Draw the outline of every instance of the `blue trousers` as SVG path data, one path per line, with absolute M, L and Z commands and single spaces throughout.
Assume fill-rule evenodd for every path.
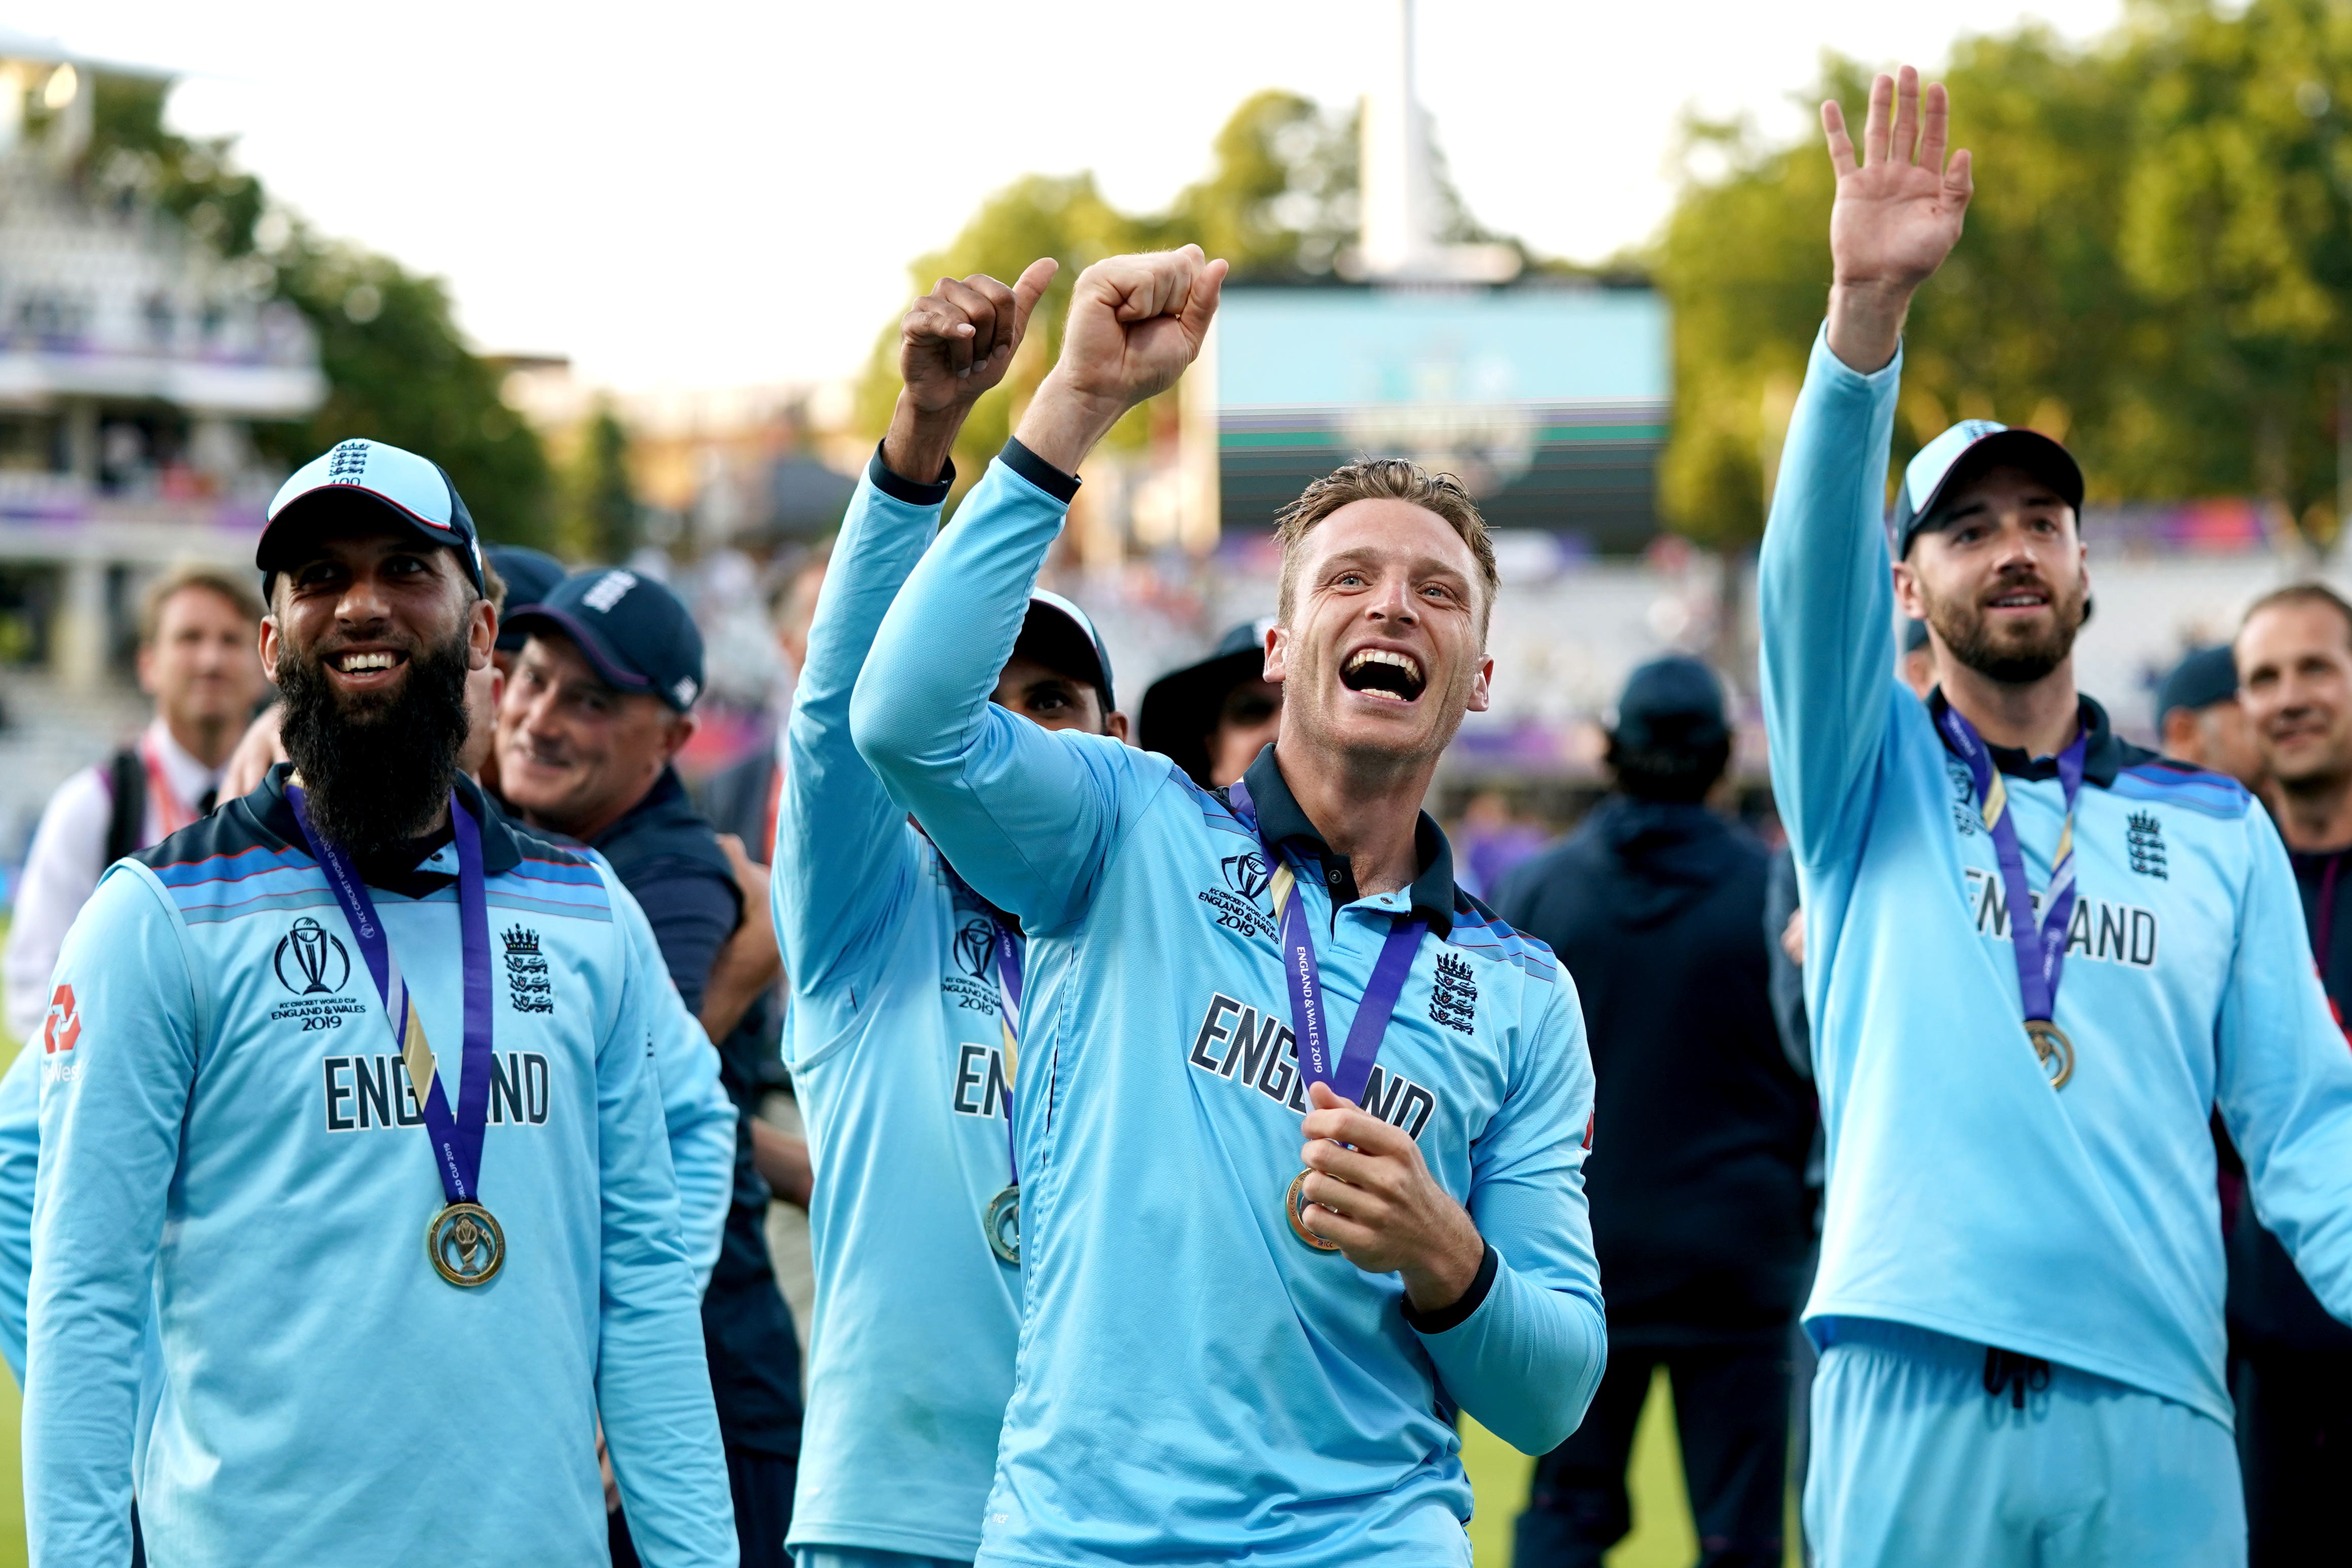
M 1803 1500 L 1807 1534 L 1822 1568 L 2243 1568 L 2248 1546 L 2239 1468 L 2232 1433 L 2221 1423 L 2172 1400 L 2090 1373 L 1988 1352 L 1987 1347 L 1906 1325 L 1850 1318 L 1837 1322 L 1812 1385 L 1812 1457 Z

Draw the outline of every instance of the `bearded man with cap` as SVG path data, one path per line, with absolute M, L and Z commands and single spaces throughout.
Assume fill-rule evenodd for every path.
M 505 800 L 527 823 L 589 847 L 606 859 L 644 910 L 677 989 L 719 1047 L 722 1079 L 737 1110 L 736 1182 L 720 1254 L 702 1301 L 702 1321 L 727 1460 L 740 1558 L 744 1565 L 781 1563 L 800 1441 L 799 1352 L 789 1313 L 775 1281 L 763 1228 L 772 1190 L 760 1174 L 754 1139 L 783 1136 L 755 1119 L 761 1053 L 769 1048 L 765 994 L 775 978 L 775 951 L 763 904 L 745 899 L 739 861 L 691 805 L 671 763 L 694 730 L 692 708 L 703 687 L 703 642 L 684 604 L 659 581 L 615 567 L 576 574 L 507 620 L 507 628 L 524 637 L 501 706 L 497 756 Z M 633 1507 L 615 1510 L 610 1536 L 614 1562 L 628 1565 L 643 1545 Z
M 437 466 L 383 443 L 349 440 L 296 473 L 273 503 L 257 553 L 270 604 L 260 654 L 286 700 L 289 770 L 109 873 L 66 946 L 42 1037 L 42 1149 L 35 1211 L 26 1416 L 27 1527 L 37 1562 L 126 1561 L 133 1486 L 156 1564 L 481 1563 L 590 1559 L 604 1540 L 593 1440 L 600 1416 L 623 1489 L 659 1563 L 731 1563 L 723 1461 L 694 1318 L 696 1289 L 647 1045 L 656 992 L 614 913 L 610 873 L 507 826 L 460 773 L 467 672 L 487 662 L 495 627 L 470 516 Z M 152 1317 L 161 1342 L 160 1399 L 135 1476 L 141 1337 Z
M 898 1568 L 971 1561 L 978 1549 L 1019 1334 L 1022 1301 L 1017 1169 L 1011 1151 L 1024 934 L 1017 921 L 975 892 L 891 800 L 851 741 L 849 702 L 879 621 L 935 534 L 954 473 L 948 455 L 974 400 L 1001 382 L 1055 264 L 1037 261 L 1011 288 L 987 276 L 945 280 L 908 309 L 902 324 L 902 387 L 889 431 L 859 481 L 818 597 L 785 736 L 773 880 L 776 918 L 794 994 L 784 1048 L 817 1162 L 811 1224 L 816 1289 L 809 1387 L 810 1433 L 791 1538 L 800 1568 Z M 1108 658 L 1087 616 L 1058 595 L 1032 591 L 1012 653 L 997 672 L 991 700 L 1047 731 L 1124 738 Z
M 1264 679 L 1265 639 L 1272 619 L 1263 618 L 1229 627 L 1209 657 L 1161 677 L 1148 689 L 1139 713 L 1139 745 L 1169 757 L 1202 789 L 1222 788 L 1240 779 L 1265 747 L 1273 742 L 1278 726 L 1282 698 L 1281 687 Z
M 2352 1315 L 2352 1062 L 2312 967 L 2294 879 L 2274 827 L 2240 784 L 2127 746 L 2075 684 L 2072 653 L 2092 587 L 2077 525 L 2082 474 L 2050 438 L 1972 419 L 1931 440 L 1903 471 L 1889 538 L 1882 511 L 1908 300 L 1957 244 L 1972 186 L 1968 154 L 1948 156 L 1948 102 L 1908 70 L 1874 82 L 1859 159 L 1835 102 L 1822 109 L 1836 177 L 1829 315 L 1794 411 L 1759 564 L 1763 688 L 1775 788 L 1804 888 L 1808 1007 L 1827 1137 L 1828 1191 L 1819 1276 L 1805 1316 L 1823 1352 L 1813 1391 L 1807 1534 L 1825 1564 L 2242 1562 L 2246 1534 L 2223 1364 L 2223 1260 L 2210 1112 L 2216 1107 L 2246 1163 L 2254 1204 L 2332 1313 Z M 1894 602 L 1928 622 L 1942 685 L 1923 706 L 1886 677 Z
M 1705 805 L 1732 755 L 1719 682 L 1703 663 L 1670 657 L 1637 668 L 1622 694 L 1607 754 L 1614 787 L 1572 837 L 1511 872 L 1494 899 L 1501 918 L 1548 942 L 1574 978 L 1585 1010 L 1598 1089 L 1587 1177 L 1608 1317 L 1611 1361 L 1589 1416 L 1572 1437 L 1538 1461 L 1529 1507 L 1518 1519 L 1516 1562 L 1527 1568 L 1598 1564 L 1632 1526 L 1624 1478 L 1637 1421 L 1657 1367 L 1669 1371 L 1688 1491 L 1706 1565 L 1775 1567 L 1782 1561 L 1791 1331 L 1812 1238 L 1805 1166 L 1814 1121 L 1811 1087 L 1781 1051 L 1769 999 L 1763 922 L 1767 865 L 1763 847 Z

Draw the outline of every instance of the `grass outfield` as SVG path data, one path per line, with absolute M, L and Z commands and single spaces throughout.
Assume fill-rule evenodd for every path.
M 1654 1387 L 1638 1432 L 1632 1477 L 1634 1531 L 1608 1558 L 1610 1568 L 1684 1568 L 1696 1557 L 1696 1539 L 1683 1487 L 1670 1406 L 1663 1374 Z M 1470 1527 L 1477 1568 L 1505 1568 L 1511 1561 L 1512 1521 L 1526 1501 L 1533 1461 L 1465 1418 L 1465 1460 L 1476 1494 L 1475 1516 Z M 0 1376 L 0 1568 L 21 1568 L 26 1563 L 19 1441 L 19 1394 L 13 1381 Z M 0 1028 L 0 1071 L 14 1058 L 17 1045 Z M 0 940 L 5 940 L 7 921 L 0 918 Z

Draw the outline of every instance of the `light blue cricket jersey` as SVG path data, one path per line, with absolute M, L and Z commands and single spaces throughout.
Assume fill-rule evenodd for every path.
M 1807 921 L 1806 987 L 1828 1151 L 1826 1230 L 1808 1320 L 1823 1337 L 1841 1315 L 1900 1321 L 2099 1373 L 2231 1420 L 2222 1373 L 2224 1270 L 2209 1114 L 2216 1103 L 2246 1163 L 2258 1211 L 2334 1312 L 2352 1317 L 2352 1059 L 2318 984 L 2292 871 L 2270 819 L 2236 784 L 2120 743 L 2095 703 L 2083 704 L 2092 734 L 2074 823 L 2077 901 L 2054 1018 L 2076 1047 L 2073 1080 L 2053 1091 L 2025 1034 L 2000 875 L 1965 767 L 1940 742 L 1927 708 L 1893 680 L 1892 587 L 1882 509 L 1900 361 L 1865 377 L 1819 342 L 1790 428 L 1760 563 L 1763 690 L 1776 795 L 1796 854 Z M 2000 758 L 2032 888 L 2045 886 L 2064 807 L 2051 759 Z
M 976 1553 L 1005 1403 L 1012 1390 L 1021 1287 L 1018 1270 L 997 1260 L 982 1233 L 984 1205 L 1010 1180 L 1003 1100 L 1006 1079 L 986 912 L 960 900 L 935 850 L 891 802 L 851 742 L 848 714 L 852 691 L 882 616 L 934 534 L 949 485 L 919 486 L 883 468 L 878 453 L 852 500 L 822 590 L 788 728 L 771 897 L 793 994 L 783 1041 L 815 1168 L 810 1218 L 815 1279 L 803 1448 L 789 1543 L 856 1548 L 965 1560 Z
M 1319 881 L 1301 878 L 1337 1033 L 1354 1012 L 1393 916 L 1410 908 L 1433 921 L 1414 959 L 1365 1100 L 1415 1137 L 1438 1183 L 1465 1204 L 1492 1250 L 1471 1295 L 1417 1331 L 1405 1318 L 1402 1282 L 1306 1247 L 1288 1228 L 1283 1201 L 1301 1162 L 1303 1097 L 1264 860 L 1223 800 L 1194 788 L 1169 761 L 1098 736 L 1045 731 L 988 702 L 1075 485 L 1013 443 L 973 491 L 886 616 L 851 705 L 859 750 L 981 894 L 1019 916 L 1029 934 L 1019 1102 L 1025 1298 L 1018 1365 L 978 1561 L 987 1563 L 1080 1564 L 1237 1561 L 1287 1565 L 1467 1563 L 1470 1499 L 1451 1414 L 1456 1405 L 1525 1451 L 1546 1451 L 1575 1428 L 1601 1372 L 1604 1326 L 1580 1180 L 1592 1082 L 1575 994 L 1549 952 L 1454 892 L 1444 836 L 1423 818 L 1422 878 L 1411 889 L 1332 906 Z M 1252 784 L 1262 817 L 1305 825 L 1269 757 Z
M 151 1556 L 177 1565 L 491 1563 L 595 1560 L 607 1536 L 593 1443 L 602 1415 L 639 1549 L 656 1565 L 732 1564 L 731 1510 L 653 1059 L 652 985 L 613 910 L 609 876 L 581 858 L 516 834 L 462 781 L 459 792 L 481 816 L 491 923 L 496 1058 L 480 1184 L 509 1245 L 505 1270 L 488 1285 L 462 1291 L 441 1281 L 424 1255 L 425 1226 L 444 1202 L 427 1141 L 360 951 L 284 805 L 282 767 L 260 790 L 110 872 L 68 937 L 44 1053 L 25 1415 L 28 1528 L 36 1562 L 125 1560 L 142 1335 L 154 1303 L 163 1384 L 136 1487 Z M 372 889 L 438 1055 L 454 1076 L 462 1039 L 455 894 L 446 851 L 401 889 Z

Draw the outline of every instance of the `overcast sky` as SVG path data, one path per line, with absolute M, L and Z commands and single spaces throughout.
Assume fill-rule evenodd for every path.
M 189 73 L 174 101 L 180 129 L 240 136 L 240 158 L 313 222 L 450 279 L 466 328 L 485 349 L 570 353 L 584 376 L 630 391 L 824 378 L 852 373 L 907 294 L 905 263 L 952 236 L 985 193 L 1024 173 L 1093 169 L 1115 203 L 1148 210 L 1204 171 L 1213 131 L 1248 92 L 1278 85 L 1337 104 L 1361 92 L 1373 60 L 1349 0 L 1204 0 L 1170 8 L 1055 0 L 982 6 L 907 0 L 602 6 L 454 0 L 346 7 L 278 0 L 18 0 L 11 23 L 96 56 L 151 62 Z M 1422 0 L 1422 93 L 1455 178 L 1478 218 L 1549 253 L 1594 259 L 1648 237 L 1672 204 L 1675 122 L 1686 104 L 1714 115 L 1747 110 L 1780 132 L 1802 122 L 1790 96 L 1812 79 L 1824 46 L 1877 62 L 1940 60 L 1960 31 L 2001 31 L 2029 15 L 2080 37 L 2114 25 L 2120 0 L 1916 0 L 1906 5 L 1710 0 L 1648 6 L 1560 0 Z

